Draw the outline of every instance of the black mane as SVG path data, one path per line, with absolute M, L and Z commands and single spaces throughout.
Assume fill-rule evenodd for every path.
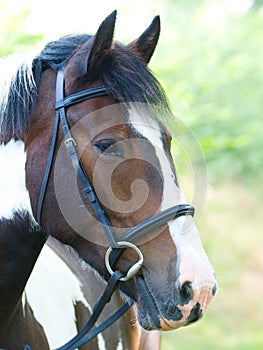
M 16 72 L 10 84 L 8 92 L 8 98 L 4 101 L 0 102 L 0 144 L 9 142 L 13 138 L 17 140 L 22 139 L 30 122 L 30 115 L 36 101 L 37 93 L 41 75 L 43 71 L 49 68 L 57 69 L 67 61 L 74 53 L 78 47 L 90 39 L 90 35 L 76 35 L 66 36 L 56 41 L 51 42 L 47 44 L 40 54 L 33 59 L 31 66 L 26 67 L 22 63 Z M 120 102 L 143 102 L 159 108 L 169 114 L 169 108 L 166 96 L 158 81 L 140 60 L 121 45 L 116 43 L 114 51 L 111 61 L 104 65 L 100 71 L 100 79 L 110 92 L 110 94 Z

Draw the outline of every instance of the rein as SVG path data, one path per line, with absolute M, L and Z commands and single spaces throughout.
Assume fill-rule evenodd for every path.
M 94 211 L 96 217 L 101 224 L 109 245 L 105 258 L 105 264 L 110 276 L 105 290 L 94 306 L 92 315 L 89 320 L 80 332 L 66 344 L 55 350 L 73 350 L 89 341 L 107 328 L 125 313 L 130 308 L 132 304 L 127 302 L 100 325 L 92 329 L 106 304 L 108 303 L 120 280 L 124 282 L 130 279 L 138 273 L 143 263 L 143 257 L 141 251 L 132 242 L 144 235 L 148 232 L 170 221 L 186 215 L 194 216 L 194 208 L 190 205 L 186 204 L 176 205 L 153 216 L 145 220 L 125 233 L 121 238 L 116 234 L 99 202 L 95 192 L 92 186 L 76 149 L 76 143 L 70 130 L 66 114 L 66 107 L 72 106 L 89 99 L 110 95 L 106 87 L 102 86 L 89 89 L 64 97 L 64 66 L 57 71 L 56 92 L 56 102 L 55 106 L 56 114 L 53 133 L 45 171 L 40 191 L 37 209 L 37 221 L 41 226 L 42 209 L 49 180 L 55 151 L 59 126 L 60 124 L 64 134 L 64 143 L 73 167 L 83 187 L 85 193 Z M 140 258 L 128 271 L 125 276 L 117 269 L 114 273 L 112 269 L 116 264 L 121 255 L 126 248 L 132 248 Z M 31 349 L 27 344 L 24 349 Z

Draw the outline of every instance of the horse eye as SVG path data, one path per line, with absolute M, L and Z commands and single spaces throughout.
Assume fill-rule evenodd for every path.
M 120 155 L 120 151 L 117 146 L 115 140 L 103 140 L 94 144 L 94 145 L 98 152 L 102 154 L 111 156 L 115 155 L 118 156 Z

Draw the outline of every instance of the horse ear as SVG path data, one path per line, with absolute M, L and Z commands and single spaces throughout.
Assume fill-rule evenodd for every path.
M 98 69 L 105 59 L 105 58 L 109 56 L 113 48 L 113 38 L 116 19 L 117 11 L 115 10 L 102 22 L 97 32 L 94 37 L 90 53 L 88 58 L 87 69 L 86 73 L 91 73 L 94 69 Z
M 97 73 L 105 59 L 109 56 L 113 48 L 113 37 L 115 25 L 117 11 L 114 11 L 102 22 L 96 34 L 92 37 L 77 51 L 73 57 L 69 62 L 67 66 L 67 72 L 68 72 L 65 86 L 66 90 L 71 88 L 78 79 L 87 75 L 87 74 L 92 77 L 96 77 Z
M 160 17 L 156 16 L 153 20 L 149 27 L 143 33 L 139 38 L 130 43 L 127 47 L 131 50 L 142 59 L 144 63 L 148 64 L 154 52 L 159 38 L 160 32 Z

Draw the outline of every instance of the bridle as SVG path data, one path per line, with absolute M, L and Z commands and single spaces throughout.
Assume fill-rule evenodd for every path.
M 87 100 L 104 96 L 111 95 L 105 86 L 101 86 L 89 89 L 64 97 L 64 66 L 57 71 L 56 92 L 56 101 L 55 105 L 56 115 L 49 153 L 46 167 L 40 191 L 37 209 L 37 221 L 41 225 L 42 210 L 53 161 L 59 127 L 60 124 L 64 135 L 64 144 L 77 176 L 81 183 L 84 191 L 94 211 L 96 217 L 102 227 L 109 244 L 109 248 L 106 253 L 105 258 L 105 266 L 110 275 L 107 286 L 105 290 L 94 306 L 91 317 L 82 330 L 72 339 L 66 344 L 56 350 L 73 350 L 92 339 L 122 316 L 130 307 L 132 303 L 126 303 L 99 326 L 90 330 L 94 325 L 102 311 L 105 305 L 110 299 L 119 281 L 126 281 L 130 279 L 138 273 L 143 263 L 143 255 L 137 246 L 133 242 L 144 235 L 148 232 L 168 222 L 183 216 L 189 215 L 194 216 L 194 208 L 188 204 L 182 204 L 174 206 L 155 215 L 145 220 L 125 233 L 120 239 L 114 230 L 108 218 L 100 204 L 93 187 L 90 182 L 76 148 L 76 143 L 70 130 L 66 114 L 66 108 Z M 123 251 L 128 247 L 133 249 L 137 254 L 139 258 L 137 262 L 133 265 L 125 275 L 117 270 L 113 272 L 113 267 L 115 266 Z M 28 345 L 24 349 L 31 349 Z

